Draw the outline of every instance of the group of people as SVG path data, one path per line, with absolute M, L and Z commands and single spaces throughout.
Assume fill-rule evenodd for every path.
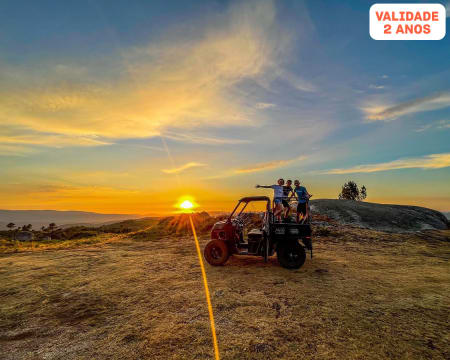
M 275 220 L 281 222 L 282 216 L 285 218 L 289 217 L 290 207 L 289 201 L 294 198 L 298 201 L 296 221 L 299 222 L 308 216 L 308 203 L 309 199 L 312 195 L 308 193 L 305 187 L 301 185 L 299 180 L 294 180 L 294 189 L 292 186 L 292 180 L 287 180 L 285 185 L 284 179 L 280 178 L 275 185 L 256 185 L 256 188 L 270 188 L 274 190 L 274 214 Z

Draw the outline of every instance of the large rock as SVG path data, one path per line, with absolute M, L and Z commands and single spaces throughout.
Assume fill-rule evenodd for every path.
M 310 202 L 312 213 L 324 215 L 342 224 L 353 225 L 365 228 L 369 228 L 377 230 L 395 232 L 411 232 L 429 229 L 448 229 L 450 224 L 448 219 L 444 215 L 438 211 L 426 208 L 416 206 L 394 205 L 363 202 L 348 200 L 324 199 L 317 199 Z

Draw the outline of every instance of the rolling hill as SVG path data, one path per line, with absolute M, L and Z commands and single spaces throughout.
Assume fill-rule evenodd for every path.
M 6 225 L 12 221 L 17 226 L 32 224 L 34 228 L 39 228 L 42 226 L 46 226 L 50 223 L 53 222 L 58 225 L 77 224 L 90 225 L 106 223 L 113 221 L 114 222 L 130 219 L 136 219 L 142 217 L 134 214 L 105 214 L 92 212 L 76 211 L 39 210 L 0 210 L 0 229 L 6 229 Z

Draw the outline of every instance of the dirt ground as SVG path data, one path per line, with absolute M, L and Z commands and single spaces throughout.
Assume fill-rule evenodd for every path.
M 223 267 L 206 266 L 214 310 L 221 359 L 450 359 L 449 345 L 450 244 L 448 231 L 436 233 L 431 237 L 405 237 L 352 229 L 347 237 L 321 237 L 316 241 L 314 258 L 297 271 L 282 269 L 274 257 L 266 265 L 259 258 L 245 257 L 233 258 Z M 213 351 L 208 316 L 197 257 L 192 237 L 181 239 L 163 239 L 137 242 L 125 239 L 105 244 L 89 245 L 74 249 L 51 250 L 0 255 L 0 359 L 213 359 Z

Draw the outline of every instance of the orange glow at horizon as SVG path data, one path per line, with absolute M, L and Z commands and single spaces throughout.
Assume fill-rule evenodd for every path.
M 220 211 L 231 211 L 239 198 L 246 196 L 261 195 L 262 191 L 251 188 L 247 190 L 239 188 L 219 187 L 212 188 L 203 183 L 201 187 L 184 184 L 183 189 L 177 188 L 161 191 L 154 191 L 147 189 L 131 189 L 100 186 L 79 186 L 59 185 L 42 187 L 29 184 L 11 184 L 1 188 L 0 193 L 2 200 L 1 209 L 22 210 L 72 210 L 89 211 L 105 213 L 117 213 L 138 214 L 144 216 L 168 216 L 182 212 L 181 204 L 187 200 L 191 202 L 195 211 L 215 212 Z M 374 189 L 369 186 L 369 197 L 365 202 L 372 202 L 422 206 L 442 211 L 450 211 L 448 206 L 450 198 L 444 194 L 440 196 L 418 196 L 412 197 L 400 194 L 393 194 L 384 188 Z M 313 199 L 328 198 L 337 198 L 336 189 L 320 184 L 312 184 L 307 188 L 315 195 Z M 262 193 L 272 197 L 271 192 L 268 190 Z

